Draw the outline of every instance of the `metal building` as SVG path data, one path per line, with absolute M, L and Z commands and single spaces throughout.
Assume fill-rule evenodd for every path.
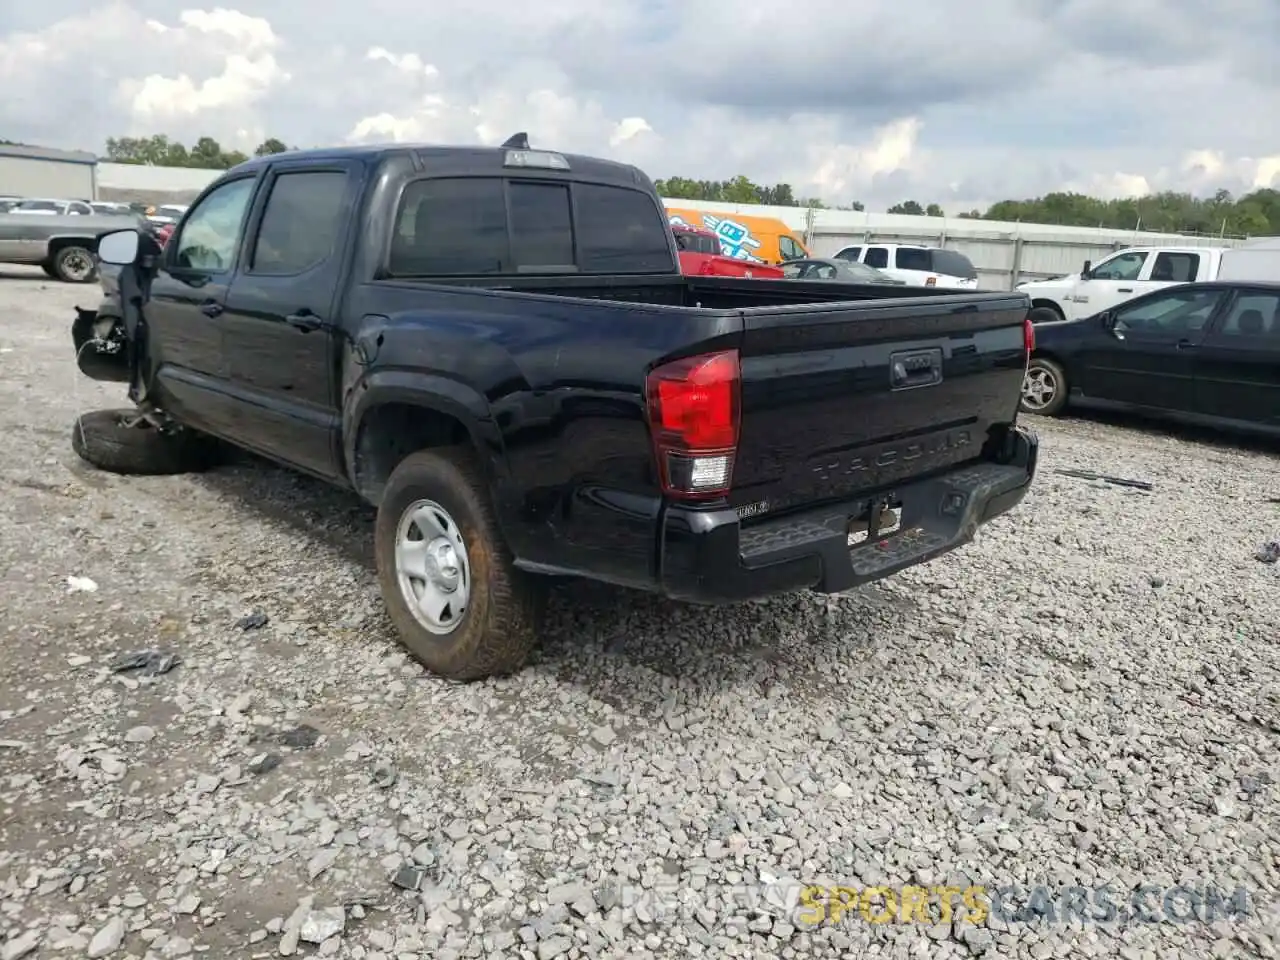
M 37 198 L 97 200 L 96 157 L 91 153 L 76 151 L 65 151 L 36 147 L 0 144 L 0 195 Z

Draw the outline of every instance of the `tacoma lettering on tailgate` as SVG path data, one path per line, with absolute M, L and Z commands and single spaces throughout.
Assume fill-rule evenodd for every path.
M 814 464 L 812 471 L 816 478 L 826 484 L 855 477 L 875 476 L 881 473 L 893 473 L 894 466 L 912 464 L 919 468 L 917 461 L 933 459 L 971 445 L 973 437 L 968 429 L 959 429 L 917 440 L 879 446 L 846 455 L 829 456 Z

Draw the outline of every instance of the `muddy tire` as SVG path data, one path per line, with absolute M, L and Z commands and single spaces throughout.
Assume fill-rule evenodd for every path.
M 378 510 L 375 532 L 376 567 L 382 595 L 404 646 L 431 672 L 451 680 L 470 681 L 511 674 L 525 666 L 534 645 L 544 592 L 542 584 L 515 568 L 490 504 L 486 484 L 468 447 L 453 447 L 420 451 L 404 459 L 391 474 Z
M 52 266 L 54 276 L 61 281 L 71 283 L 91 283 L 97 278 L 97 265 L 92 251 L 85 246 L 70 245 L 61 248 L 53 255 Z
M 1065 371 L 1059 363 L 1045 357 L 1032 356 L 1024 378 L 1020 407 L 1021 412 L 1046 416 L 1055 416 L 1063 410 L 1067 403 L 1069 386 Z
M 102 470 L 125 475 L 170 475 L 203 471 L 223 461 L 225 453 L 220 444 L 212 438 L 183 429 L 173 432 L 161 431 L 145 421 L 136 426 L 129 425 L 138 415 L 134 409 L 108 409 L 82 414 L 72 426 L 71 436 L 73 450 L 81 459 Z

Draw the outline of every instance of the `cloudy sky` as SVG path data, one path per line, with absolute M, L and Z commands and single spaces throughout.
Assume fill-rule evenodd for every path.
M 188 141 L 205 134 L 247 150 L 269 135 L 303 147 L 350 141 L 496 142 L 526 129 L 535 145 L 614 157 L 641 165 L 650 175 L 724 179 L 740 173 L 840 204 L 860 199 L 875 210 L 907 197 L 957 210 L 1064 188 L 1113 197 L 1167 188 L 1205 192 L 1280 185 L 1280 77 L 1273 52 L 1280 30 L 1279 0 L 835 0 L 788 5 L 707 0 L 360 0 L 225 0 L 229 5 L 184 8 L 157 0 L 45 0 L 0 5 L 0 139 L 100 151 L 106 136 L 163 133 Z

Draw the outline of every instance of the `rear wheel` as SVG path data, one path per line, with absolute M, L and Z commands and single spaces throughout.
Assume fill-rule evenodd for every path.
M 72 283 L 90 283 L 96 278 L 97 268 L 92 251 L 85 247 L 73 245 L 63 247 L 54 254 L 52 264 L 54 275 L 62 281 Z
M 134 409 L 110 409 L 81 414 L 72 428 L 72 448 L 80 458 L 94 466 L 113 473 L 140 475 L 167 475 L 203 471 L 222 461 L 225 451 L 215 439 L 184 429 L 162 430 L 144 418 Z
M 1047 416 L 1057 415 L 1066 406 L 1068 385 L 1065 372 L 1059 363 L 1046 358 L 1032 357 L 1024 378 L 1020 407 L 1025 412 Z
M 1037 324 L 1060 321 L 1064 319 L 1063 315 L 1053 307 L 1034 307 L 1029 314 L 1029 318 L 1033 324 Z
M 406 648 L 431 671 L 449 679 L 468 681 L 514 673 L 525 665 L 534 644 L 542 591 L 530 577 L 515 568 L 486 495 L 486 486 L 469 448 L 455 447 L 417 452 L 401 462 L 388 480 L 376 520 L 375 551 L 380 588 L 390 616 Z

